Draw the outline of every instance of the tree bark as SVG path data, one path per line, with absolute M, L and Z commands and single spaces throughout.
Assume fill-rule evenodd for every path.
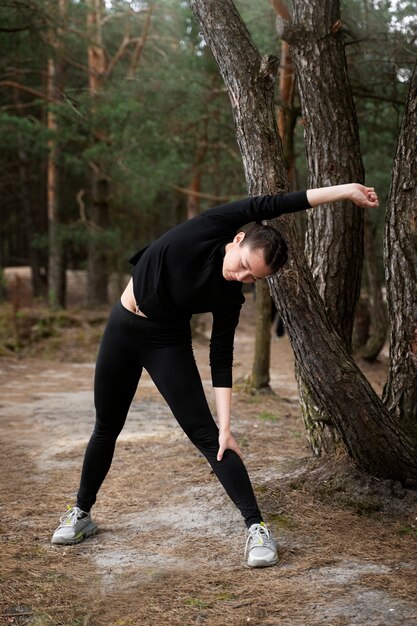
M 355 181 L 363 182 L 364 175 L 360 149 L 358 124 L 347 72 L 341 29 L 339 0 L 297 0 L 293 5 L 293 14 L 291 26 L 281 19 L 282 37 L 289 42 L 292 56 L 297 69 L 298 85 L 303 115 L 309 175 L 309 187 L 319 187 Z M 363 251 L 363 211 L 351 203 L 341 202 L 321 206 L 309 214 L 306 244 L 307 257 L 330 320 L 338 332 L 346 348 L 350 350 L 355 307 L 360 291 Z
M 408 99 L 399 138 L 393 169 L 393 174 L 385 225 L 385 260 L 388 310 L 391 324 L 390 341 L 390 368 L 383 398 L 386 405 L 394 415 L 397 422 L 417 439 L 417 252 L 417 158 L 416 154 L 417 136 L 417 64 L 410 83 Z
M 290 337 L 298 365 L 316 403 L 322 411 L 330 415 L 347 450 L 360 466 L 376 474 L 405 481 L 417 479 L 417 441 L 400 429 L 346 351 L 337 333 L 326 317 L 321 300 L 305 261 L 295 230 L 293 217 L 288 216 L 278 221 L 289 245 L 290 260 L 284 269 L 269 280 L 274 298 L 283 318 Z M 201 27 L 205 40 L 211 48 L 229 92 L 249 193 L 281 193 L 287 186 L 281 146 L 278 137 L 273 102 L 273 86 L 276 62 L 269 57 L 261 58 L 231 0 L 191 0 L 191 7 Z

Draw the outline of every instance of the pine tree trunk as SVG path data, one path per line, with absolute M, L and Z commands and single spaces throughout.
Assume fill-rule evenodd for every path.
M 60 147 L 58 141 L 58 123 L 56 113 L 53 107 L 60 103 L 63 85 L 63 53 L 62 28 L 57 28 L 57 33 L 51 33 L 51 55 L 48 61 L 47 81 L 48 103 L 47 124 L 50 135 L 48 142 L 47 180 L 48 244 L 48 302 L 51 307 L 64 307 L 66 290 L 63 241 L 60 230 L 61 217 L 60 212 Z M 64 21 L 67 7 L 67 0 L 59 0 L 58 7 L 58 18 Z
M 416 152 L 417 138 L 417 64 L 410 84 L 410 89 L 393 167 L 393 174 L 385 226 L 385 259 L 388 309 L 391 324 L 390 343 L 390 365 L 388 378 L 384 393 L 384 403 L 395 416 L 397 422 L 417 439 L 417 156 Z
M 263 280 L 256 283 L 256 318 L 255 347 L 250 384 L 255 390 L 270 390 L 270 362 L 271 340 L 271 322 L 272 302 L 267 281 Z
M 294 3 L 292 23 L 283 22 L 283 37 L 290 43 L 292 56 L 297 69 L 299 91 L 303 114 L 310 187 L 319 187 L 355 181 L 363 182 L 364 174 L 360 151 L 359 136 L 356 114 L 347 73 L 343 42 L 340 27 L 340 0 L 298 0 Z M 359 296 L 363 253 L 363 210 L 350 203 L 343 202 L 321 206 L 309 213 L 306 249 L 308 259 L 317 286 L 330 320 L 338 332 L 346 348 L 350 350 L 355 307 Z
M 90 190 L 91 190 L 90 209 L 90 228 L 88 252 L 87 267 L 87 304 L 91 307 L 96 307 L 108 303 L 108 278 L 109 274 L 108 259 L 108 252 L 102 237 L 103 232 L 109 226 L 109 204 L 108 200 L 109 192 L 109 184 L 107 178 L 99 171 L 93 171 L 91 175 Z
M 108 300 L 107 294 L 109 270 L 108 264 L 109 255 L 102 236 L 109 224 L 109 196 L 110 190 L 109 180 L 99 162 L 91 163 L 90 202 L 90 233 L 87 266 L 87 304 L 91 307 L 107 304 Z M 88 51 L 89 85 L 92 115 L 93 119 L 106 70 L 106 60 L 102 40 L 102 0 L 87 0 L 88 11 L 87 18 L 87 24 L 90 41 Z M 94 142 L 106 142 L 106 133 L 102 129 L 94 127 L 92 133 Z
M 417 440 L 399 428 L 342 345 L 340 338 L 326 317 L 321 299 L 305 261 L 296 233 L 292 216 L 279 219 L 279 224 L 289 245 L 290 261 L 280 273 L 269 280 L 275 301 L 282 315 L 291 340 L 298 366 L 315 402 L 324 413 L 330 415 L 347 450 L 360 466 L 376 474 L 405 481 L 417 479 Z M 276 124 L 273 102 L 273 85 L 277 65 L 271 57 L 261 58 L 231 0 L 191 0 L 191 6 L 221 71 L 230 95 L 238 142 L 241 151 L 249 193 L 277 193 L 285 189 L 285 169 Z
M 293 6 L 293 21 L 279 20 L 279 31 L 290 44 L 291 53 L 297 70 L 299 95 L 301 99 L 309 174 L 309 187 L 319 187 L 352 181 L 363 182 L 364 176 L 359 143 L 359 134 L 354 105 L 347 73 L 343 43 L 340 28 L 340 0 L 298 0 Z M 355 308 L 359 296 L 363 253 L 363 211 L 351 203 L 341 202 L 322 206 L 309 213 L 306 237 L 306 254 L 317 286 L 324 303 L 329 319 L 338 332 L 348 352 L 350 352 Z M 312 447 L 316 454 L 332 450 L 337 440 L 329 417 L 321 413 L 310 398 L 308 386 L 297 373 L 304 418 Z
M 281 54 L 279 74 L 279 96 L 280 102 L 277 115 L 278 129 L 282 143 L 284 163 L 287 169 L 287 174 L 290 185 L 290 189 L 295 189 L 295 165 L 294 136 L 296 124 L 299 113 L 294 107 L 294 97 L 296 90 L 296 73 L 289 46 L 287 42 L 281 40 Z M 272 5 L 277 15 L 283 19 L 290 19 L 289 11 L 286 3 L 282 0 L 271 0 Z
M 19 183 L 23 222 L 25 226 L 25 230 L 28 235 L 28 261 L 31 268 L 31 279 L 34 298 L 39 297 L 43 298 L 47 295 L 46 284 L 42 278 L 41 267 L 40 253 L 32 244 L 31 238 L 36 232 L 36 228 L 34 222 L 34 207 L 37 203 L 34 201 L 33 194 L 31 194 L 30 173 L 30 162 L 27 154 L 22 145 L 22 137 L 20 133 L 16 133 L 16 141 L 18 149 L 19 170 Z M 23 115 L 23 109 L 18 89 L 14 89 L 14 100 L 17 111 Z M 1 283 L 1 274 L 0 276 L 0 285 Z

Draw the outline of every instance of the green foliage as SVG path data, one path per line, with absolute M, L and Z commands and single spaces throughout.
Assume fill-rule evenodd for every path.
M 417 55 L 415 32 L 416 20 L 414 3 L 405 1 L 399 3 L 388 0 L 344 0 L 341 4 L 348 69 L 359 123 L 362 156 L 365 169 L 366 184 L 372 184 L 378 191 L 382 206 L 387 201 L 391 182 L 391 169 L 408 89 L 408 83 Z M 370 212 L 370 216 L 376 223 L 381 261 L 381 276 L 382 274 L 382 243 L 384 223 L 384 212 Z

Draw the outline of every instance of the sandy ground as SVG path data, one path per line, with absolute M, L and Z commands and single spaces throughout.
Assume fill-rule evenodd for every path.
M 313 459 L 307 445 L 299 410 L 291 349 L 286 337 L 272 340 L 272 395 L 249 395 L 239 383 L 234 393 L 234 432 L 242 448 L 260 505 L 280 543 L 280 564 L 265 570 L 251 570 L 243 566 L 245 530 L 239 514 L 223 492 L 204 459 L 186 439 L 147 376 L 142 379 L 123 432 L 119 440 L 113 464 L 93 512 L 100 529 L 99 535 L 73 547 L 51 547 L 50 537 L 67 504 L 74 501 L 84 449 L 93 425 L 92 384 L 94 364 L 34 359 L 0 359 L 1 514 L 1 593 L 0 624 L 85 626 L 114 625 L 278 625 L 282 626 L 345 625 L 417 625 L 417 521 L 417 495 L 395 483 L 362 476 L 342 454 L 327 460 Z M 238 331 L 235 352 L 235 380 L 245 376 L 250 369 L 253 347 L 253 304 L 247 303 Z M 196 341 L 195 352 L 210 403 L 214 405 L 207 362 L 207 340 Z M 381 391 L 385 376 L 386 358 L 384 354 L 378 364 L 366 368 L 376 390 Z

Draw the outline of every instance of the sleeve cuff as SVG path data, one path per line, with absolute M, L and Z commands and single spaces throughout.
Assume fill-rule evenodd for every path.
M 231 371 L 229 372 L 212 372 L 212 387 L 232 388 L 233 384 L 232 373 Z

